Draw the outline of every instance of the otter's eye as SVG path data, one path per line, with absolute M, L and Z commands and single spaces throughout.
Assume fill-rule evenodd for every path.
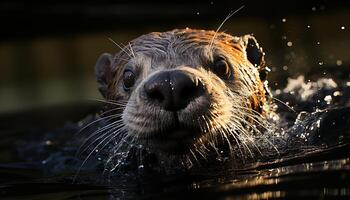
M 213 68 L 213 72 L 215 73 L 222 78 L 228 79 L 231 75 L 230 67 L 226 60 L 223 58 L 218 58 L 216 59 L 215 59 Z
M 130 89 L 134 84 L 135 82 L 135 74 L 131 71 L 132 70 L 126 69 L 123 74 L 123 86 L 125 91 L 126 89 L 126 91 Z

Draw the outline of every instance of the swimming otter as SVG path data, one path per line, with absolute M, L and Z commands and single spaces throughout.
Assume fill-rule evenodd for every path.
M 203 157 L 211 150 L 218 152 L 218 145 L 227 145 L 230 153 L 244 155 L 248 154 L 253 155 L 255 150 L 259 151 L 260 144 L 256 140 L 267 137 L 263 133 L 268 127 L 266 118 L 270 111 L 268 95 L 265 81 L 267 72 L 264 59 L 264 52 L 252 35 L 237 37 L 221 32 L 185 28 L 164 32 L 153 32 L 139 37 L 133 40 L 118 53 L 114 56 L 106 53 L 100 56 L 95 67 L 99 90 L 110 107 L 106 111 L 116 119 L 98 132 L 104 140 L 100 145 L 108 141 L 116 140 L 113 155 L 125 140 L 129 139 L 128 144 L 141 144 L 156 153 L 164 153 L 168 155 L 199 155 Z

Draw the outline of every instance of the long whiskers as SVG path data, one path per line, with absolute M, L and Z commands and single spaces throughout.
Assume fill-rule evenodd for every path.
M 271 97 L 272 99 L 278 102 L 287 107 L 287 108 L 295 113 L 297 113 L 292 107 L 286 104 L 286 103 L 279 99 L 275 97 Z
M 129 56 L 129 58 L 131 58 L 133 57 L 129 54 L 131 53 L 129 53 L 122 47 L 111 38 L 109 37 L 106 38 L 109 40 L 118 47 L 118 48 Z
M 77 171 L 77 172 L 73 179 L 73 181 L 74 183 L 76 179 L 78 174 L 79 174 L 82 168 L 86 163 L 92 155 L 102 144 L 102 148 L 98 150 L 100 151 L 109 143 L 116 137 L 122 133 L 122 131 L 119 131 L 125 126 L 120 126 L 122 127 L 117 128 L 111 132 L 114 134 L 108 134 L 102 139 L 101 140 L 90 152 L 83 161 L 78 170 Z
M 123 126 L 125 125 L 119 121 L 122 121 L 120 120 L 115 122 L 114 122 L 98 130 L 93 133 L 86 139 L 85 140 L 81 146 L 78 150 L 79 154 L 78 155 L 82 154 L 83 153 L 91 146 L 96 142 L 102 138 L 107 135 L 111 132 L 112 132 L 118 129 Z M 103 133 L 101 135 L 96 138 L 93 142 L 90 142 L 87 146 L 86 144 L 90 139 L 99 134 L 99 133 Z M 104 133 L 102 132 L 107 131 Z M 85 148 L 82 150 L 80 149 Z
M 230 12 L 219 26 L 216 30 L 211 40 L 210 45 L 210 49 L 212 49 L 212 46 L 215 39 L 217 35 L 217 34 L 228 19 L 229 19 L 235 14 L 245 7 L 243 4 L 242 6 L 237 9 L 238 10 L 232 11 Z
M 97 119 L 89 123 L 81 128 L 76 134 L 76 135 L 81 133 L 85 131 L 86 129 L 99 122 L 105 120 L 105 121 L 109 121 L 114 119 L 120 116 L 119 114 L 112 114 L 114 115 L 105 116 Z
M 104 103 L 113 105 L 117 106 L 121 106 L 125 107 L 127 102 L 126 103 L 122 102 L 115 102 L 110 100 L 98 99 L 90 99 L 92 100 Z

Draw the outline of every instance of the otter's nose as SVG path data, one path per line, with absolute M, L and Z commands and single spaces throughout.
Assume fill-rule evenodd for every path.
M 155 75 L 148 80 L 144 85 L 144 89 L 147 100 L 157 104 L 166 110 L 171 111 L 176 111 L 180 110 L 184 108 L 194 99 L 204 93 L 204 88 L 202 83 L 198 80 L 194 80 L 187 74 L 179 70 L 172 71 L 161 72 Z

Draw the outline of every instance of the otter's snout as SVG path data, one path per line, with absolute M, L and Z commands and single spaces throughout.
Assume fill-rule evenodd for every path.
M 151 77 L 144 85 L 144 93 L 147 100 L 153 103 L 157 104 L 164 109 L 170 111 L 176 111 L 180 110 L 184 108 L 193 100 L 197 97 L 201 96 L 204 92 L 204 86 L 200 81 L 193 78 L 188 74 L 180 70 L 173 70 L 171 71 L 164 71 L 156 74 Z

